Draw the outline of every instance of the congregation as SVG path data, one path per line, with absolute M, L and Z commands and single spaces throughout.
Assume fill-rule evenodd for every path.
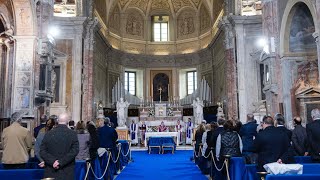
M 264 165 L 272 162 L 285 163 L 294 163 L 293 156 L 311 156 L 313 163 L 320 163 L 320 149 L 319 144 L 320 134 L 318 130 L 320 125 L 320 109 L 315 109 L 311 111 L 312 122 L 303 127 L 301 117 L 294 117 L 294 124 L 295 128 L 292 131 L 286 128 L 285 119 L 281 114 L 277 114 L 273 117 L 269 116 L 265 116 L 259 125 L 252 114 L 247 114 L 247 123 L 243 124 L 230 120 L 226 120 L 222 117 L 218 118 L 217 122 L 212 122 L 208 124 L 204 121 L 198 125 L 194 136 L 195 158 L 203 157 L 206 160 L 197 165 L 210 167 L 213 160 L 216 164 L 216 168 L 213 169 L 212 175 L 214 179 L 227 179 L 226 171 L 223 165 L 226 157 L 245 157 L 247 163 L 257 164 L 258 171 L 265 172 Z M 35 155 L 40 167 L 45 169 L 44 177 L 53 177 L 57 179 L 74 179 L 75 160 L 92 160 L 97 158 L 102 153 L 100 149 L 105 149 L 116 154 L 118 135 L 109 118 L 98 118 L 95 122 L 89 121 L 86 123 L 82 121 L 77 122 L 75 127 L 68 114 L 62 114 L 58 116 L 52 115 L 48 118 L 46 115 L 40 116 L 41 124 L 34 129 L 35 146 L 34 147 Z M 23 114 L 16 112 L 11 117 L 12 124 L 4 130 L 2 134 L 3 150 L 2 162 L 5 169 L 24 169 L 29 159 L 29 154 L 32 147 L 32 140 L 31 133 L 25 128 L 20 125 L 21 119 Z M 159 127 L 159 131 L 165 131 L 167 127 L 162 123 Z M 180 121 L 178 123 L 175 131 L 181 129 Z M 218 167 L 222 167 L 221 171 Z

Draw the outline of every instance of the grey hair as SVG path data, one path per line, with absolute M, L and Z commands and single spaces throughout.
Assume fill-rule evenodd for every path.
M 105 117 L 105 124 L 110 125 L 110 118 L 109 117 Z
M 314 119 L 312 120 L 319 119 L 320 119 L 320 111 L 317 107 L 315 110 L 314 108 L 311 112 L 311 117 Z
M 12 114 L 11 117 L 11 122 L 21 122 L 23 113 L 19 112 L 16 112 Z

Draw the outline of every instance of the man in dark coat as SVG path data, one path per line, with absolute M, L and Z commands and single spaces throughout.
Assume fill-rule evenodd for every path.
M 314 121 L 308 124 L 307 123 L 306 129 L 307 133 L 308 145 L 309 150 L 308 152 L 312 159 L 312 161 L 316 163 L 320 163 L 320 110 L 318 109 L 313 109 L 311 112 L 311 116 L 313 120 Z
M 291 163 L 293 159 L 288 151 L 288 150 L 290 146 L 290 141 L 287 135 L 282 131 L 275 127 L 274 126 L 274 121 L 272 117 L 268 116 L 267 116 L 263 118 L 263 122 L 262 127 L 263 127 L 263 131 L 259 132 L 257 135 L 256 139 L 254 141 L 254 147 L 257 154 L 258 152 L 258 171 L 266 171 L 263 167 L 265 164 L 274 162 L 285 163 Z
M 294 150 L 294 154 L 297 156 L 302 156 L 306 155 L 307 149 L 307 136 L 306 129 L 301 125 L 301 121 L 302 121 L 300 117 L 294 117 L 294 123 L 295 127 L 293 131 L 292 132 L 292 143 Z
M 118 135 L 115 129 L 111 127 L 110 126 L 110 119 L 108 118 L 107 117 L 104 123 L 103 120 L 100 120 L 99 122 L 98 135 L 99 143 L 101 148 L 109 148 L 113 150 L 117 149 L 116 148 L 116 142 L 118 138 Z
M 45 167 L 44 178 L 51 177 L 56 179 L 54 180 L 73 180 L 74 178 L 75 158 L 79 151 L 79 144 L 76 132 L 69 129 L 67 125 L 69 118 L 68 114 L 64 114 L 59 115 L 58 126 L 54 128 L 45 135 L 40 148 L 40 155 L 43 159 L 45 163 Z
M 292 134 L 291 130 L 287 129 L 285 126 L 285 120 L 283 115 L 278 113 L 277 115 L 276 113 L 274 120 L 276 121 L 277 127 L 280 130 L 287 134 L 288 137 L 291 142 Z
M 257 124 L 255 119 L 254 118 L 253 114 L 248 114 L 247 117 L 247 123 L 241 127 L 239 134 L 241 136 L 243 145 L 243 155 L 247 155 L 252 154 L 254 150 L 253 143 L 254 140 L 257 135 L 257 128 L 258 124 Z

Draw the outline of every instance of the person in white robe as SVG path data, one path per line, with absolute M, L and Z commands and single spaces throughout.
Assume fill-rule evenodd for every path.
M 132 120 L 132 122 L 130 126 L 130 133 L 131 143 L 136 145 L 137 143 L 138 145 L 138 135 L 137 137 L 138 133 L 137 135 L 138 129 L 138 127 L 134 120 Z
M 191 122 L 191 118 L 188 118 L 188 122 L 186 124 L 186 144 L 190 144 L 190 145 L 192 144 L 193 136 L 193 123 Z
M 180 123 L 180 120 L 178 120 L 176 125 L 175 126 L 175 132 L 176 132 L 180 133 L 178 134 L 179 142 L 181 145 L 182 143 L 182 137 L 183 127 Z

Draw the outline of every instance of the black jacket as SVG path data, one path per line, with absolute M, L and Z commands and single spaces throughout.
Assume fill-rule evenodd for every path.
M 288 137 L 291 142 L 292 135 L 292 131 L 288 129 L 284 126 L 281 126 L 277 127 L 277 128 L 287 134 Z
M 44 159 L 45 163 L 45 167 L 44 178 L 51 177 L 57 180 L 73 180 L 74 178 L 75 158 L 79 151 L 79 144 L 76 132 L 71 130 L 65 125 L 59 125 L 54 128 L 45 135 L 40 148 L 40 156 Z M 60 165 L 58 170 L 53 168 L 53 164 L 57 159 Z
M 258 152 L 258 171 L 266 171 L 263 167 L 264 164 L 275 162 L 279 159 L 280 159 L 285 163 L 291 163 L 293 162 L 293 158 L 289 152 L 290 145 L 290 141 L 286 133 L 284 132 L 280 129 L 273 126 L 268 126 L 270 127 L 266 127 L 263 131 L 259 132 L 255 140 L 254 141 L 254 147 L 257 154 Z
M 108 148 L 115 149 L 116 147 L 116 142 L 118 138 L 118 135 L 115 129 L 106 125 L 105 126 L 98 128 L 98 136 L 100 147 L 104 148 Z
M 251 122 L 249 122 L 241 127 L 239 134 L 241 136 L 243 145 L 243 152 L 253 152 L 254 150 L 253 144 L 254 138 L 255 137 L 257 136 L 257 129 L 258 123 L 257 125 L 255 121 Z
M 309 147 L 309 151 L 308 151 L 313 160 L 318 160 L 319 162 L 320 158 L 320 124 L 320 120 L 316 120 L 312 122 L 308 124 L 307 124 L 306 128 L 307 134 L 308 143 Z
M 213 152 L 215 155 L 215 150 L 217 138 L 219 135 L 220 134 L 223 132 L 224 132 L 224 128 L 223 127 L 219 127 L 213 131 L 212 130 L 207 132 L 207 138 L 206 140 L 208 147 L 206 151 L 206 155 L 207 154 L 210 152 L 210 148 L 213 148 Z
M 230 155 L 234 157 L 238 157 L 241 156 L 240 145 L 240 139 L 238 133 L 235 131 L 225 131 L 220 134 L 221 136 L 221 143 L 220 156 L 222 159 L 224 155 Z
M 296 125 L 295 129 L 292 132 L 292 144 L 294 148 L 295 155 L 298 156 L 303 156 L 306 151 L 307 153 L 307 136 L 306 129 L 300 125 Z

